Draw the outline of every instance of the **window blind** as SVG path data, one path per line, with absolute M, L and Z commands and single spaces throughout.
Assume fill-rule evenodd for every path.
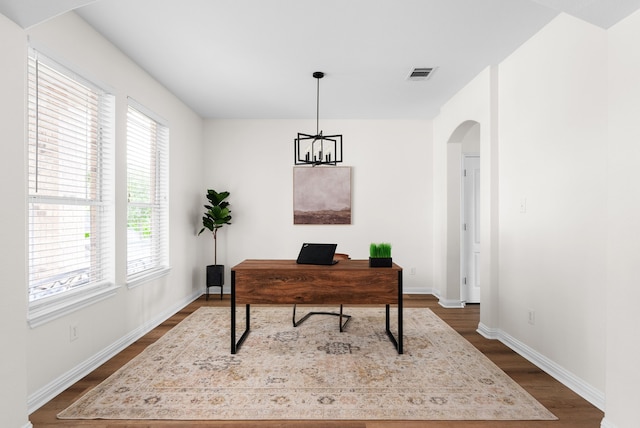
M 29 300 L 33 301 L 79 288 L 112 281 L 111 251 L 113 223 L 111 146 L 113 97 L 97 86 L 34 50 L 30 50 L 28 69 L 28 144 Z
M 130 281 L 168 267 L 168 151 L 169 131 L 167 126 L 154 118 L 135 102 L 130 100 L 127 117 L 127 180 L 128 202 L 127 231 L 127 276 Z

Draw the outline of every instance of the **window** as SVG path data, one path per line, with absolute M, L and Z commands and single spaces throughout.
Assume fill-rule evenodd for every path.
M 76 308 L 80 297 L 95 298 L 95 290 L 113 287 L 112 251 L 113 218 L 111 158 L 112 150 L 111 132 L 113 120 L 113 97 L 99 87 L 31 48 L 29 56 L 28 75 L 28 242 L 30 319 L 48 305 L 51 313 L 51 306 L 60 307 L 61 299 L 71 299 Z
M 167 126 L 152 113 L 130 99 L 127 117 L 127 180 L 128 202 L 127 225 L 127 276 L 129 286 L 137 285 L 140 281 L 166 272 L 168 267 L 168 224 L 167 220 L 168 210 L 168 170 L 167 166 L 169 130 Z

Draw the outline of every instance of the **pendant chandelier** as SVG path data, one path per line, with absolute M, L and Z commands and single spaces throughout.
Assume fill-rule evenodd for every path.
M 310 165 L 314 166 L 321 165 L 335 165 L 342 162 L 342 135 L 329 135 L 325 136 L 319 128 L 319 89 L 320 79 L 324 77 L 324 72 L 314 72 L 313 77 L 317 79 L 317 96 L 316 135 L 311 135 L 298 132 L 297 137 L 294 141 L 294 161 L 296 165 Z

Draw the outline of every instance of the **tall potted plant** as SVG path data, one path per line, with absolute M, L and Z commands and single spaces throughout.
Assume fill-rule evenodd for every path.
M 223 296 L 222 292 L 224 283 L 224 265 L 217 265 L 217 231 L 226 224 L 231 224 L 230 220 L 232 219 L 229 208 L 229 202 L 225 200 L 230 195 L 229 191 L 219 192 L 208 188 L 206 196 L 209 202 L 204 206 L 206 210 L 202 218 L 203 227 L 198 234 L 199 235 L 206 229 L 212 232 L 214 240 L 214 265 L 207 265 L 206 274 L 206 295 L 207 301 L 209 296 L 209 287 L 214 286 L 219 286 L 221 300 Z

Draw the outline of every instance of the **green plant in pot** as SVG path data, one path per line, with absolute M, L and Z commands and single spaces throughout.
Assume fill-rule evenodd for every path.
M 369 267 L 392 267 L 391 244 L 387 243 L 371 243 L 370 248 Z
M 207 266 L 206 275 L 206 295 L 207 301 L 209 296 L 209 287 L 214 286 L 220 286 L 220 298 L 222 299 L 222 295 L 224 280 L 224 265 L 217 265 L 217 235 L 218 229 L 222 228 L 225 224 L 231 224 L 231 212 L 228 207 L 230 203 L 225 199 L 231 194 L 227 191 L 219 192 L 208 188 L 206 196 L 209 202 L 204 206 L 206 210 L 202 218 L 203 226 L 198 235 L 202 234 L 207 229 L 212 232 L 214 240 L 214 264 Z

